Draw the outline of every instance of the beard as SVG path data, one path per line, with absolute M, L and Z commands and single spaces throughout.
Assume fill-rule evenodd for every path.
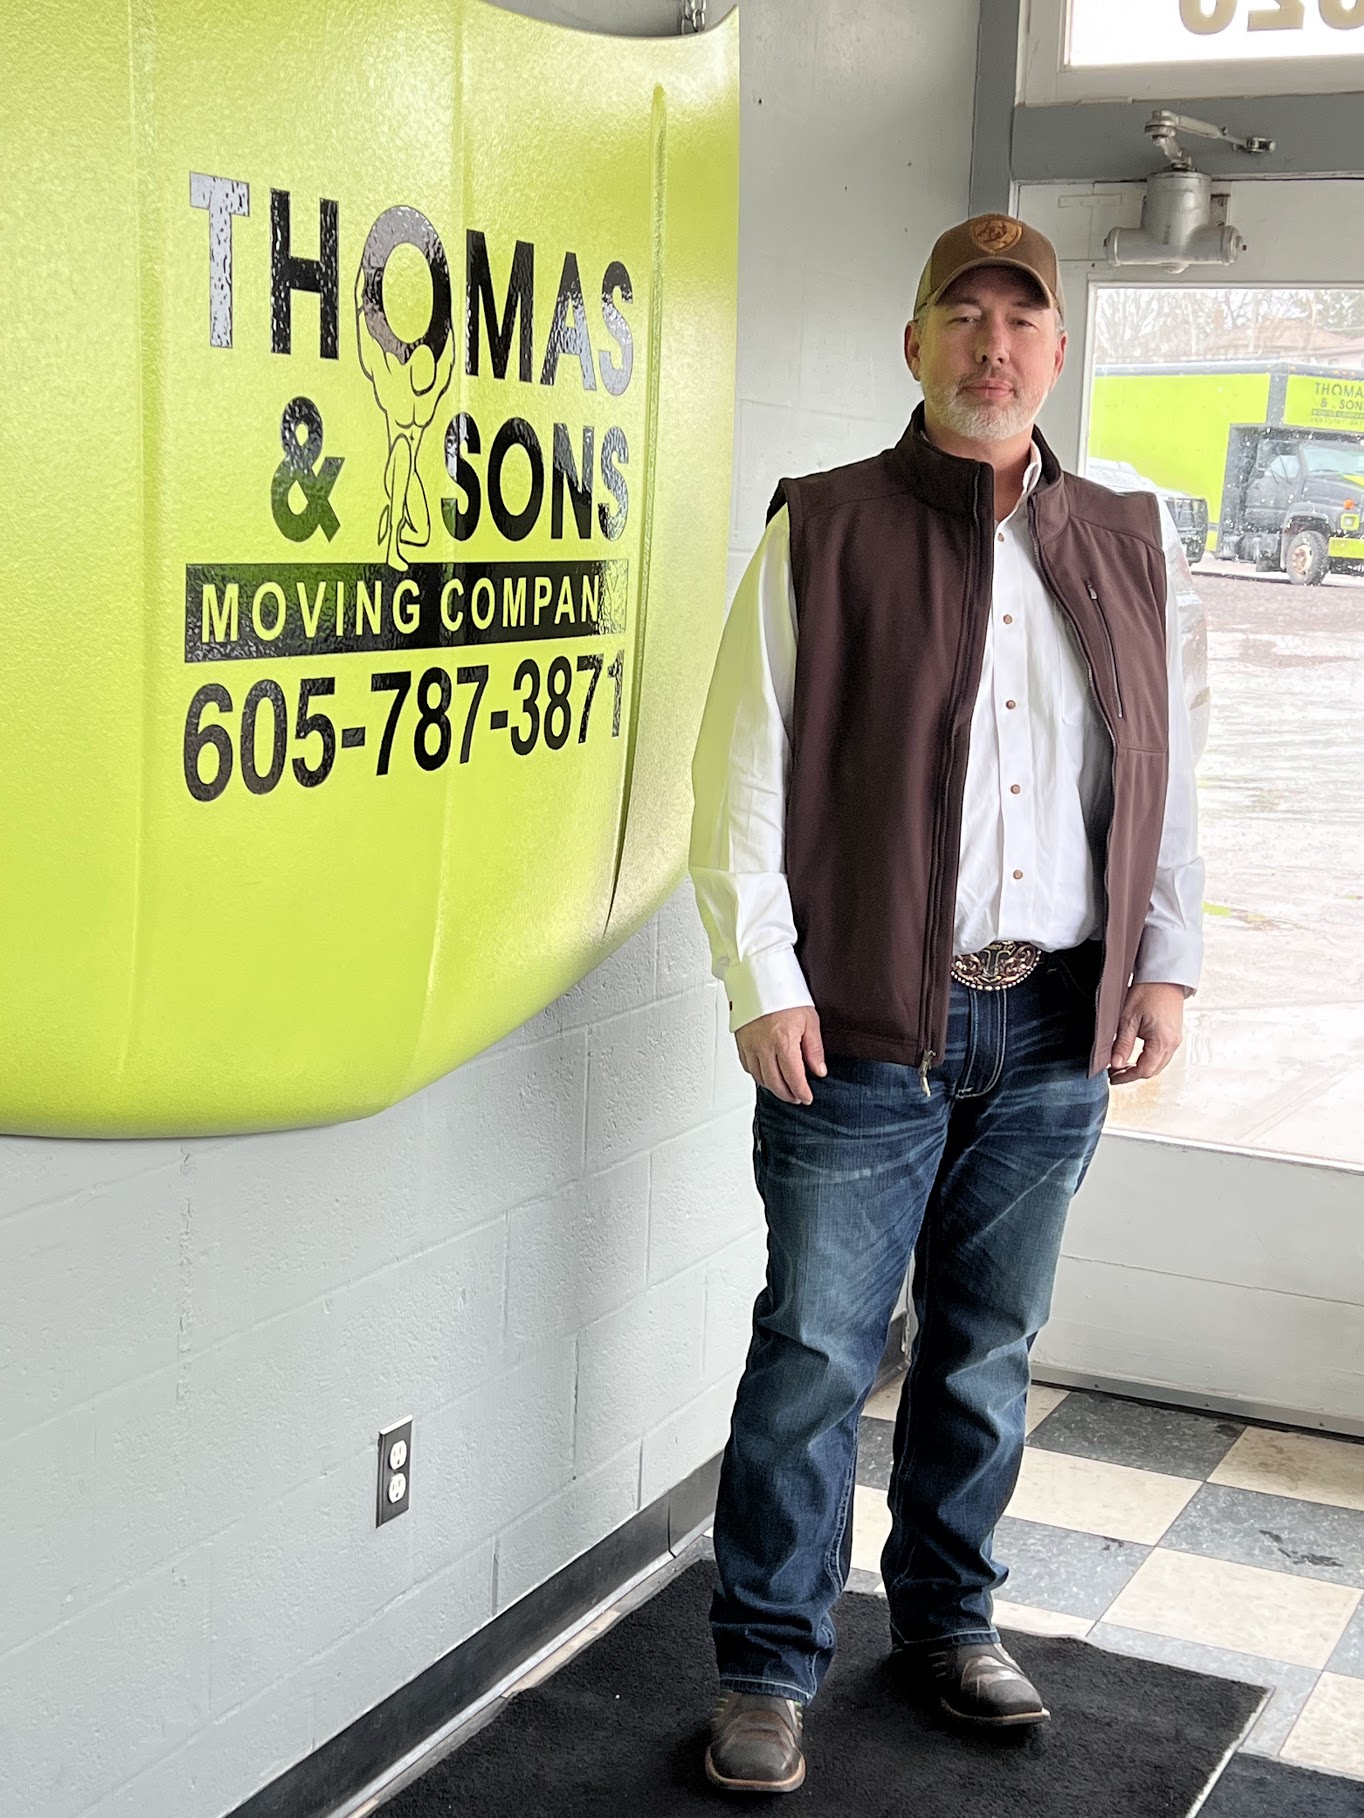
M 947 388 L 935 388 L 929 400 L 938 419 L 954 433 L 972 441 L 985 442 L 1009 440 L 1022 435 L 1030 429 L 1047 394 L 1045 388 L 1029 392 L 1010 379 L 1014 387 L 1013 397 L 994 401 L 977 399 L 965 388 L 972 381 L 966 380 Z

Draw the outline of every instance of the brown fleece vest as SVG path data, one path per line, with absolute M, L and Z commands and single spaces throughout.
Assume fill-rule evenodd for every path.
M 798 633 L 785 855 L 801 962 L 831 1053 L 925 1067 L 945 1051 L 960 833 L 970 724 L 980 678 L 992 589 L 995 521 L 992 468 L 936 450 L 924 436 L 922 406 L 897 445 L 866 461 L 780 483 L 769 514 L 787 505 Z M 1164 814 L 1168 760 L 1168 706 L 1165 631 L 1166 572 L 1156 501 L 1147 493 L 1117 494 L 1066 473 L 1036 431 L 1044 470 L 1026 505 L 1041 577 L 1076 633 L 1112 744 L 1112 804 L 1104 863 L 1104 956 L 1090 1071 L 1106 1067 L 1150 902 Z

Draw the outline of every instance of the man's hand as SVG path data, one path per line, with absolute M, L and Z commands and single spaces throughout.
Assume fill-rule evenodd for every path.
M 812 1005 L 773 1012 L 742 1025 L 734 1034 L 742 1066 L 751 1077 L 787 1103 L 812 1104 L 813 1096 L 807 1077 L 807 1069 L 817 1077 L 824 1077 L 826 1070 L 818 1014 Z
M 1112 1085 L 1122 1085 L 1153 1077 L 1165 1068 L 1181 1044 L 1185 995 L 1184 986 L 1174 983 L 1153 982 L 1131 985 L 1128 989 L 1110 1061 L 1109 1078 Z M 1133 1065 L 1135 1045 L 1138 1039 L 1143 1043 L 1140 1054 Z

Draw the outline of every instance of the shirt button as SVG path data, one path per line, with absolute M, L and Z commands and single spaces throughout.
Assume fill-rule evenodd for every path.
M 1024 875 L 1023 871 L 1016 869 L 1013 873 L 1014 880 L 1021 880 Z
M 1010 791 L 1014 795 L 1018 795 L 1021 791 L 1021 786 L 1017 784 L 1013 784 Z
M 1002 543 L 1005 541 L 1005 533 L 1001 530 L 998 534 L 997 540 Z
M 1004 703 L 1007 709 L 1012 710 L 1016 708 L 1016 703 L 1013 699 L 1009 699 Z
M 1008 625 L 1013 623 L 1013 616 L 1009 614 L 1005 614 L 1003 617 L 1003 623 Z

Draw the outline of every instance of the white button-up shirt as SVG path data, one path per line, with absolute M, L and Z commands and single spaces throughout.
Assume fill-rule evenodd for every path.
M 1075 635 L 1040 578 L 1027 519 L 1026 500 L 1041 475 L 1040 455 L 1035 445 L 1018 506 L 995 528 L 993 598 L 967 759 L 953 951 L 973 953 L 997 939 L 1029 940 L 1048 950 L 1064 950 L 1102 933 L 1101 863 L 1111 805 L 1111 746 Z M 774 515 L 736 592 L 721 643 L 693 764 L 694 812 L 689 865 L 716 972 L 727 988 L 731 1030 L 763 1014 L 813 1002 L 795 952 L 796 934 L 784 866 L 786 797 L 798 627 L 791 571 L 788 513 Z M 1169 688 L 1169 780 L 1156 879 L 1133 978 L 1196 987 L 1201 966 L 1204 869 L 1198 853 L 1194 760 L 1183 681 L 1177 608 L 1179 544 L 1172 522 L 1161 510 L 1170 578 L 1166 615 Z

